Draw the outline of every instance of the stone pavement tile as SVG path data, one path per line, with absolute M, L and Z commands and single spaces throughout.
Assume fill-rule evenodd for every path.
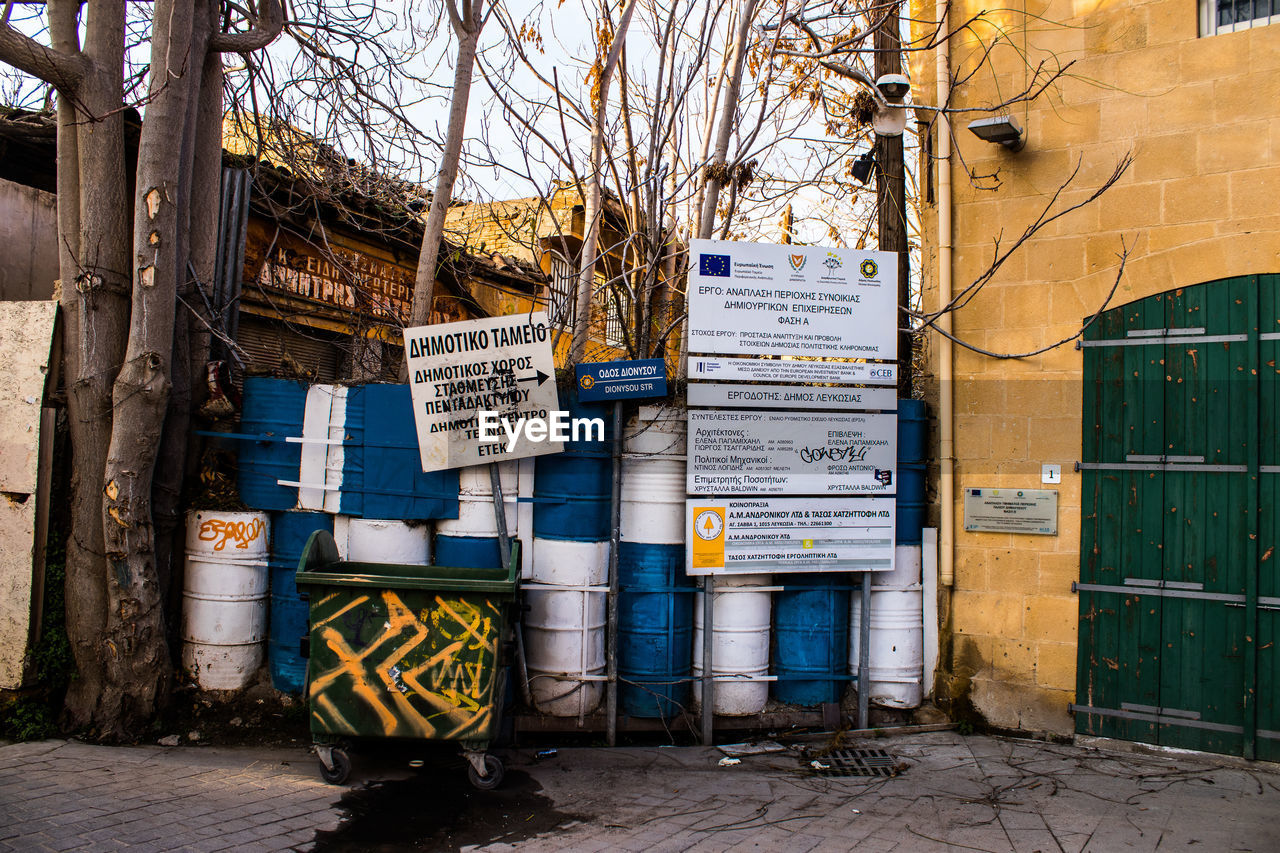
M 1059 850 L 1061 846 L 1059 840 L 1050 832 L 1046 830 L 1028 830 L 1009 830 L 1007 834 L 1015 853 L 1046 853 Z
M 1025 810 L 1026 806 L 1016 807 L 1003 807 L 998 810 L 998 818 L 1001 825 L 1007 830 L 1036 830 L 1043 831 L 1047 828 L 1044 818 L 1037 812 Z

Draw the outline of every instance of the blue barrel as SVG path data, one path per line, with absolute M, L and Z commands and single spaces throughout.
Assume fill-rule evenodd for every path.
M 622 681 L 619 694 L 624 713 L 636 717 L 671 717 L 680 713 L 689 695 L 692 660 L 694 582 L 684 574 L 684 545 L 658 545 L 623 541 L 618 551 L 618 672 Z
M 238 478 L 241 501 L 254 510 L 281 511 L 294 509 L 298 502 L 297 488 L 277 485 L 277 480 L 298 481 L 302 446 L 295 443 L 284 443 L 284 437 L 301 437 L 308 386 L 304 382 L 264 377 L 247 377 L 244 382 L 240 433 L 250 436 L 262 436 L 262 439 L 247 439 L 239 442 Z
M 925 479 L 927 464 L 923 462 L 905 462 L 899 461 L 897 473 L 898 479 L 896 503 L 896 539 L 898 545 L 913 545 L 922 543 L 922 531 L 926 520 Z
M 898 400 L 898 457 L 896 495 L 896 539 L 898 545 L 913 545 L 922 543 L 922 532 L 926 519 L 925 485 L 927 450 L 927 406 L 923 400 Z
M 902 399 L 898 401 L 897 441 L 898 445 L 898 461 L 903 462 L 924 462 L 927 457 L 927 404 L 921 400 Z
M 320 529 L 333 533 L 333 517 L 325 513 L 297 511 L 272 514 L 272 539 L 269 563 L 270 602 L 268 657 L 273 687 L 279 691 L 300 694 L 306 682 L 306 660 L 300 654 L 300 641 L 308 632 L 309 604 L 300 597 L 295 582 L 295 574 L 307 542 L 313 532 Z
M 847 678 L 850 589 L 837 576 L 822 574 L 799 574 L 786 577 L 786 590 L 775 594 L 774 603 L 775 648 L 774 655 L 774 673 L 778 678 L 773 687 L 774 698 L 781 702 L 803 706 L 840 701 Z
M 612 465 L 611 458 L 613 431 L 611 406 L 606 403 L 581 403 L 574 401 L 567 410 L 570 418 L 600 418 L 604 424 L 604 440 L 566 441 L 564 452 L 537 457 L 535 465 L 533 528 L 535 538 L 591 542 L 608 540 L 610 536 L 610 512 L 612 481 Z
M 475 537 L 444 535 L 437 535 L 435 539 L 435 565 L 442 566 L 466 568 L 502 568 L 501 554 L 499 540 L 494 537 Z

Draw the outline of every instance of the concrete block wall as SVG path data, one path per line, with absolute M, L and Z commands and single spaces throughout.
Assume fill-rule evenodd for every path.
M 1134 162 L 1120 181 L 1099 199 L 1053 222 L 1014 253 L 984 289 L 953 318 L 956 334 L 979 347 L 1007 353 L 1037 349 L 1072 334 L 1102 305 L 1119 272 L 1119 253 L 1130 252 L 1111 307 L 1175 288 L 1238 275 L 1280 271 L 1280 25 L 1199 38 L 1197 5 L 1186 0 L 1055 2 L 989 13 L 951 46 L 955 75 L 974 71 L 952 97 L 955 107 L 985 107 L 1029 86 L 1037 63 L 1073 65 L 1036 100 L 1009 108 L 1028 132 L 1026 148 L 1017 154 L 974 137 L 964 126 L 977 115 L 959 113 L 952 121 L 957 157 L 953 157 L 954 289 L 958 292 L 981 274 L 1000 250 L 1012 244 L 1078 166 L 1077 178 L 1061 193 L 1059 208 L 1083 201 L 1103 183 L 1128 151 Z M 1081 481 L 1071 468 L 1080 455 L 1082 355 L 1070 344 L 1032 358 L 1002 361 L 955 348 L 956 505 L 938 510 L 953 513 L 956 527 L 955 583 L 944 608 L 940 692 L 999 726 L 1069 734 L 1076 676 L 1077 600 L 1069 588 L 1079 571 Z M 1058 488 L 1060 532 L 1054 537 L 964 532 L 961 494 L 970 487 Z M 923 207 L 925 307 L 936 307 L 936 208 Z M 922 51 L 910 59 L 916 102 L 935 103 L 933 54 Z M 990 7 L 962 0 L 952 6 L 952 21 L 964 21 Z M 1062 484 L 1048 487 L 1039 482 L 1042 463 L 1062 465 Z M 982 52 L 994 36 L 997 23 L 1007 35 L 985 61 Z M 913 18 L 933 20 L 934 4 L 913 3 Z M 936 377 L 925 385 L 936 396 Z

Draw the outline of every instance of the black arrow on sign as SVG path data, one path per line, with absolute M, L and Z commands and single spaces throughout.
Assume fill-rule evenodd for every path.
M 519 382 L 536 382 L 539 386 L 551 376 L 540 371 L 536 371 L 535 375 L 530 377 L 520 378 L 515 381 Z

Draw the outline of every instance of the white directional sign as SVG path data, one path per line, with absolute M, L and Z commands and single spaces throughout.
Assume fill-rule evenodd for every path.
M 688 361 L 688 379 L 703 380 L 808 383 L 897 385 L 897 366 L 892 364 L 834 361 L 807 361 L 788 359 L 739 358 L 707 356 L 693 356 Z
M 897 359 L 897 255 L 892 253 L 793 245 L 779 245 L 691 239 L 688 285 L 689 352 L 863 358 L 892 361 Z
M 895 501 L 891 498 L 690 498 L 686 503 L 686 572 L 691 575 L 757 573 L 845 571 L 892 571 L 894 563 L 895 531 Z
M 550 327 L 543 312 L 409 328 L 403 334 L 423 471 L 432 471 L 558 452 L 563 449 L 563 441 L 531 441 L 523 431 L 511 437 L 495 422 L 489 433 L 498 433 L 492 441 L 481 441 L 479 414 L 490 412 L 513 427 L 521 418 L 547 420 L 559 407 L 555 381 Z
M 749 385 L 718 383 L 692 383 L 687 388 L 688 406 L 767 408 L 782 408 L 811 407 L 815 409 L 832 409 L 858 411 L 895 409 L 897 405 L 897 393 L 895 388 L 821 387 L 786 385 Z
M 896 415 L 790 412 L 690 410 L 688 414 L 688 454 L 686 490 L 688 495 L 763 494 L 821 495 L 894 494 L 896 487 Z

